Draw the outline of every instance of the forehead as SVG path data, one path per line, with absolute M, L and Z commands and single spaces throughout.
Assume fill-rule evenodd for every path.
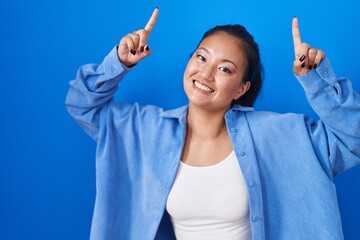
M 212 54 L 216 55 L 222 58 L 232 59 L 234 61 L 239 61 L 241 62 L 246 61 L 246 56 L 243 44 L 241 40 L 225 32 L 219 31 L 203 39 L 199 45 L 199 48 L 204 48 Z
M 205 44 L 209 44 L 214 43 L 218 45 L 226 45 L 230 44 L 232 48 L 233 47 L 239 48 L 241 49 L 243 48 L 243 44 L 241 40 L 238 38 L 223 31 L 218 31 L 205 38 L 201 41 L 200 45 Z

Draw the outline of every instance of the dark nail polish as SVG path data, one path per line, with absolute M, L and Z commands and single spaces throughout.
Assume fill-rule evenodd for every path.
M 305 67 L 305 62 L 300 66 L 303 68 Z
M 148 49 L 150 49 L 148 45 L 146 45 L 145 50 L 148 51 L 150 50 Z
M 309 70 L 311 70 L 313 66 L 311 65 L 308 66 Z
M 140 48 L 140 52 L 143 52 L 144 51 L 144 47 L 142 45 Z
M 304 61 L 306 57 L 305 55 L 302 55 L 299 59 L 300 62 Z
M 133 50 L 130 50 L 130 52 L 133 56 L 134 55 L 137 53 Z
M 316 69 L 318 65 L 316 64 L 314 64 L 313 68 Z

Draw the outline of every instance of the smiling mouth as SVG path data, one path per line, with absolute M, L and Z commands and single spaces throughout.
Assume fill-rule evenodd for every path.
M 193 80 L 193 83 L 197 88 L 202 90 L 208 93 L 214 93 L 212 92 L 216 91 L 211 88 L 202 84 L 199 82 L 195 80 Z

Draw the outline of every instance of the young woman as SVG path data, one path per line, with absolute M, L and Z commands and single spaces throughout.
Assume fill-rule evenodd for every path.
M 156 8 L 145 28 L 129 34 L 122 38 L 118 46 L 112 50 L 100 65 L 85 65 L 80 68 L 76 79 L 71 84 L 66 103 L 69 112 L 91 137 L 97 141 L 96 165 L 97 173 L 97 193 L 91 233 L 91 239 L 223 239 L 343 239 L 333 176 L 358 164 L 360 160 L 360 97 L 352 90 L 350 82 L 346 78 L 337 79 L 324 53 L 301 41 L 296 17 L 292 26 L 295 56 L 293 71 L 304 89 L 309 102 L 322 120 L 316 121 L 300 114 L 282 114 L 254 111 L 252 105 L 261 87 L 261 64 L 258 45 L 242 25 L 230 25 L 218 26 L 206 32 L 188 63 L 184 73 L 184 89 L 189 100 L 188 106 L 168 111 L 156 107 L 113 102 L 112 98 L 117 89 L 118 83 L 139 61 L 150 55 L 151 49 L 146 43 L 160 11 Z

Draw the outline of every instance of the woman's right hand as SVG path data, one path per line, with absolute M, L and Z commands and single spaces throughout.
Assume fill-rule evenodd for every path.
M 119 60 L 127 67 L 131 67 L 138 63 L 142 59 L 150 55 L 151 51 L 147 43 L 148 38 L 157 20 L 159 12 L 159 8 L 155 8 L 152 15 L 149 20 L 144 29 L 141 29 L 134 32 L 128 34 L 121 39 L 118 48 L 118 52 L 117 50 Z

